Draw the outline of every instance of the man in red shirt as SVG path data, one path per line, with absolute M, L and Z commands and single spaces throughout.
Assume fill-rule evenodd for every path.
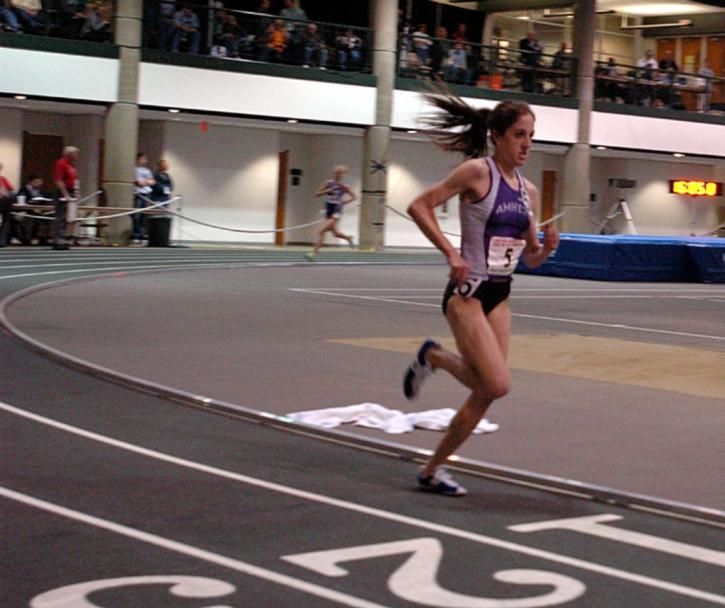
M 68 250 L 69 248 L 66 242 L 66 232 L 67 224 L 66 220 L 67 204 L 69 200 L 77 198 L 80 186 L 76 164 L 79 152 L 78 148 L 71 146 L 66 146 L 63 151 L 63 156 L 55 162 L 54 173 L 54 181 L 57 189 L 55 200 L 55 232 L 53 250 Z
M 0 162 L 0 220 L 2 223 L 0 226 L 0 247 L 4 247 L 7 245 L 10 232 L 12 206 L 15 201 L 15 194 L 11 184 L 2 174 L 3 166 Z

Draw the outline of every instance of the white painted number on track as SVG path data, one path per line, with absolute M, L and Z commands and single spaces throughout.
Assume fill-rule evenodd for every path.
M 555 520 L 510 526 L 509 530 L 526 533 L 550 530 L 567 530 L 586 534 L 600 538 L 636 546 L 649 550 L 662 552 L 723 567 L 725 567 L 725 552 L 713 550 L 689 544 L 674 541 L 651 535 L 608 526 L 602 524 L 623 519 L 622 517 L 614 514 L 599 514 L 601 515 L 588 516 Z
M 545 585 L 554 587 L 553 591 L 539 596 L 512 599 L 504 599 L 477 597 L 457 593 L 443 588 L 437 582 L 438 567 L 443 556 L 442 544 L 436 538 L 419 538 L 408 540 L 359 546 L 293 555 L 282 556 L 282 559 L 329 577 L 347 576 L 348 572 L 337 564 L 343 562 L 410 553 L 411 555 L 388 579 L 388 588 L 397 596 L 407 601 L 425 606 L 445 608 L 530 608 L 560 605 L 577 598 L 585 592 L 586 586 L 576 579 L 566 576 L 541 570 L 521 569 L 502 570 L 494 573 L 493 578 L 501 582 L 520 585 Z
M 228 595 L 236 591 L 236 587 L 226 582 L 210 578 L 191 576 L 155 575 L 104 579 L 89 581 L 57 588 L 37 596 L 30 601 L 29 608 L 101 608 L 96 604 L 92 603 L 87 597 L 94 592 L 128 586 L 149 585 L 171 585 L 168 592 L 176 597 L 191 598 L 215 598 Z M 228 606 L 216 605 L 205 608 L 231 608 Z

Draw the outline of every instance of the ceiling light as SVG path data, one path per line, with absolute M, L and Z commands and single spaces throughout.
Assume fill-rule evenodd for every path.
M 407 133 L 412 134 L 418 133 L 417 132 L 417 130 L 407 130 Z
M 685 156 L 685 154 L 681 153 L 673 153 L 673 156 L 676 158 L 684 158 Z
M 299 123 L 298 122 L 298 120 L 296 119 L 288 119 L 287 122 L 291 124 Z
M 606 3 L 607 8 L 614 9 L 617 13 L 638 16 L 649 16 L 678 15 L 692 14 L 698 12 L 706 12 L 708 7 L 702 7 L 696 3 L 671 1 L 666 2 L 639 2 L 635 3 L 619 2 L 612 2 Z
M 179 113 L 180 111 L 180 110 L 175 108 L 171 108 L 167 110 L 171 113 Z
M 634 30 L 655 29 L 679 27 L 687 27 L 692 26 L 692 21 L 689 19 L 681 19 L 675 22 L 662 23 L 644 24 L 628 25 L 622 24 L 619 29 L 626 30 Z
M 23 95 L 16 95 L 15 94 L 14 99 L 19 100 L 26 100 L 27 98 L 27 96 Z
M 603 146 L 597 146 L 596 149 L 599 150 L 607 150 L 607 147 Z

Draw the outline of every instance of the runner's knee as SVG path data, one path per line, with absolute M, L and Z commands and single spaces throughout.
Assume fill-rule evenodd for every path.
M 509 393 L 511 386 L 511 377 L 507 370 L 487 377 L 478 373 L 478 386 L 474 389 L 476 394 L 481 397 L 485 401 L 492 401 L 503 398 Z

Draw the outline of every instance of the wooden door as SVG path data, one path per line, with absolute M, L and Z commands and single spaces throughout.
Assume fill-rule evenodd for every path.
M 548 171 L 544 170 L 542 174 L 541 208 L 539 221 L 545 221 L 551 218 L 555 213 L 556 187 L 557 175 L 555 171 Z
M 62 136 L 42 135 L 37 135 L 24 131 L 23 138 L 21 173 L 21 179 L 24 184 L 29 174 L 36 174 L 43 179 L 43 191 L 50 192 L 55 189 L 53 178 L 54 164 L 62 155 L 64 140 Z
M 719 36 L 708 38 L 707 45 L 707 56 L 710 62 L 710 66 L 717 77 L 725 77 L 725 37 Z M 721 104 L 725 102 L 725 91 L 722 82 L 717 82 L 714 87 L 710 103 L 719 103 Z
M 658 64 L 665 56 L 668 50 L 671 52 L 673 57 L 677 60 L 676 53 L 676 40 L 663 38 L 664 39 L 657 39 L 657 46 L 656 57 Z
M 700 66 L 701 58 L 701 37 L 682 38 L 682 49 L 681 60 L 679 64 L 680 71 L 695 75 Z
M 290 152 L 286 150 L 279 152 L 278 194 L 277 199 L 275 229 L 280 230 L 285 227 L 285 208 L 287 189 L 289 166 L 289 160 Z M 282 246 L 285 244 L 285 233 L 281 231 L 275 233 L 275 245 Z

